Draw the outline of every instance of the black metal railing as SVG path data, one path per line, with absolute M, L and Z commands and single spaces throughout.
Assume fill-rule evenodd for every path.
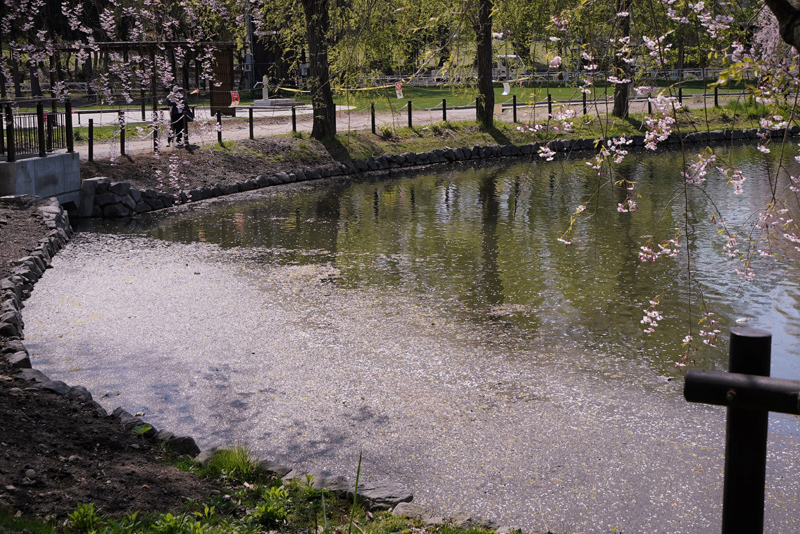
M 37 99 L 35 112 L 28 111 L 20 112 L 18 105 L 31 102 L 5 102 L 0 105 L 0 156 L 9 162 L 15 161 L 18 157 L 36 155 L 44 157 L 49 153 L 58 150 L 65 149 L 69 152 L 73 151 L 71 108 L 69 102 L 64 103 L 64 111 L 52 111 L 44 109 L 44 104 L 47 99 Z

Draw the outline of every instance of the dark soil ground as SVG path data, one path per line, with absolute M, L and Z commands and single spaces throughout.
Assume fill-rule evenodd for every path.
M 263 139 L 237 141 L 235 145 L 200 149 L 190 144 L 189 148 L 163 152 L 159 157 L 150 152 L 118 157 L 114 160 L 99 160 L 81 163 L 81 178 L 107 177 L 114 181 L 128 182 L 140 190 L 151 189 L 168 193 L 176 187 L 186 190 L 222 183 L 240 182 L 264 174 L 272 174 L 283 171 L 292 171 L 305 167 L 319 167 L 335 163 L 334 158 L 325 146 L 317 142 L 289 137 L 275 137 Z

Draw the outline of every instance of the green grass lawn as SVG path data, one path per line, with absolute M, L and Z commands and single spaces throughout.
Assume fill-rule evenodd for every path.
M 405 106 L 410 99 L 415 108 L 434 108 L 441 107 L 443 98 L 447 100 L 447 107 L 473 106 L 478 93 L 476 87 L 471 85 L 421 86 L 403 85 L 403 99 L 397 99 L 393 86 L 368 90 L 338 91 L 334 96 L 334 100 L 337 105 L 353 106 L 356 110 L 368 109 L 372 103 L 378 111 L 396 110 Z M 529 104 L 535 102 L 545 102 L 549 93 L 553 101 L 582 100 L 582 94 L 577 83 L 565 82 L 536 83 L 531 81 L 526 81 L 521 85 L 517 82 L 510 82 L 510 94 L 503 95 L 503 85 L 495 84 L 495 104 L 510 104 L 515 95 L 519 104 Z M 707 87 L 714 80 L 689 80 L 682 83 L 663 81 L 656 85 L 661 88 L 671 88 L 673 93 L 677 95 L 678 87 L 682 87 L 684 95 L 696 94 L 706 92 L 713 93 L 713 89 Z M 272 90 L 270 95 L 285 98 L 293 98 L 300 104 L 310 104 L 310 96 L 306 93 L 299 93 L 295 91 Z M 81 111 L 106 109 L 111 110 L 121 109 L 136 111 L 141 109 L 140 105 L 119 103 L 119 105 L 89 105 L 79 107 Z M 592 88 L 592 93 L 587 95 L 587 99 L 602 98 L 613 95 L 613 87 L 608 84 L 599 84 Z M 240 91 L 240 107 L 251 106 L 254 100 L 261 98 L 260 91 Z M 200 95 L 190 95 L 188 99 L 190 105 L 209 106 L 208 93 Z M 730 85 L 719 92 L 741 92 L 742 86 Z M 32 109 L 21 109 L 21 111 L 36 111 Z M 151 107 L 148 101 L 147 114 Z

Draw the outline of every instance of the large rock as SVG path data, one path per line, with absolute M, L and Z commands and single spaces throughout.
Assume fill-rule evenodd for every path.
M 109 218 L 122 218 L 130 216 L 131 211 L 126 207 L 121 204 L 111 204 L 104 207 L 102 211 L 104 217 Z
M 13 353 L 6 356 L 7 361 L 13 366 L 19 368 L 27 369 L 31 369 L 32 366 L 28 354 L 25 352 L 20 351 L 20 352 Z
M 395 482 L 387 482 L 368 482 L 359 486 L 358 491 L 358 495 L 369 503 L 369 510 L 390 510 L 402 502 L 411 502 L 413 499 L 413 495 L 407 488 L 400 484 Z
M 165 448 L 179 454 L 194 457 L 198 455 L 201 451 L 195 442 L 193 438 L 177 436 L 170 432 L 162 430 L 157 433 L 155 438 L 163 444 Z
M 284 465 L 273 462 L 269 460 L 261 460 L 258 464 L 258 468 L 266 474 L 274 476 L 278 478 L 282 478 L 291 472 L 292 468 Z
M 420 520 L 427 526 L 434 526 L 443 525 L 445 522 L 445 518 L 441 516 L 436 515 L 428 509 L 418 505 L 405 502 L 401 502 L 395 506 L 391 515 L 407 517 Z

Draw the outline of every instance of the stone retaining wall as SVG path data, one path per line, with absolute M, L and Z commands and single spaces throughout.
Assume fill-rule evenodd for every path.
M 277 185 L 366 172 L 447 163 L 505 157 L 517 157 L 535 155 L 545 146 L 554 152 L 566 154 L 578 151 L 598 149 L 598 139 L 571 139 L 521 145 L 496 145 L 437 149 L 424 153 L 385 154 L 375 157 L 313 169 L 300 169 L 291 173 L 282 172 L 268 176 L 262 175 L 234 184 L 217 184 L 212 187 L 183 191 L 176 195 L 150 190 L 141 191 L 124 182 L 112 182 L 107 178 L 101 177 L 83 180 L 77 217 L 121 218 L 168 207 L 178 203 L 190 202 Z M 798 135 L 800 127 L 795 125 L 788 132 L 783 129 L 767 131 L 755 129 L 694 132 L 683 135 L 672 133 L 662 144 L 671 145 L 709 143 L 754 140 L 758 138 L 759 132 L 775 138 Z M 643 134 L 631 137 L 633 147 L 642 147 L 646 143 Z

